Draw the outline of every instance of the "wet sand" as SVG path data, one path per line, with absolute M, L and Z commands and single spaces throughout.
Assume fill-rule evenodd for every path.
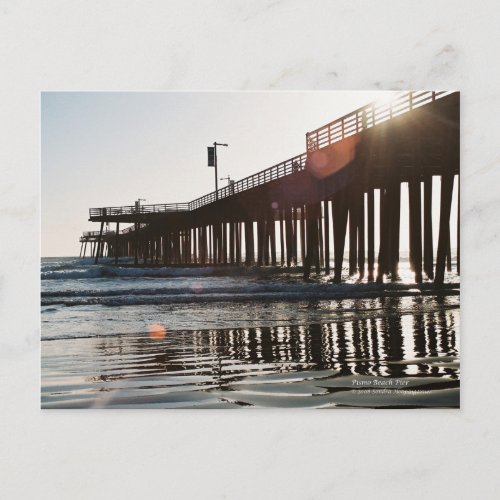
M 459 308 L 452 307 L 431 311 L 399 314 L 383 312 L 364 318 L 296 325 L 226 329 L 169 331 L 163 336 L 145 332 L 74 338 L 57 338 L 42 340 L 42 408 L 340 408 L 351 407 L 374 408 L 398 408 L 459 407 Z

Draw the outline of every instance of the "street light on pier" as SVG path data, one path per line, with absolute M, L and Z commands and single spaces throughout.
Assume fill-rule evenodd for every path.
M 140 212 L 140 202 L 142 201 L 146 201 L 146 199 L 138 198 L 137 202 L 136 200 L 135 203 L 135 210 L 136 212 Z
M 229 147 L 228 146 L 228 145 L 229 144 L 213 142 L 213 146 L 207 147 L 208 151 L 208 166 L 211 167 L 211 166 L 215 167 L 215 186 L 216 198 L 218 201 L 218 187 L 217 164 L 217 146 Z

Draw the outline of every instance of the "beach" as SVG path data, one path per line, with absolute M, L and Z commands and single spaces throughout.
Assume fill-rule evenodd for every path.
M 460 324 L 459 301 L 459 277 L 451 272 L 442 287 L 437 288 L 431 283 L 413 284 L 406 260 L 402 259 L 398 282 L 382 284 L 369 283 L 347 278 L 345 283 L 336 286 L 327 275 L 304 282 L 299 268 L 289 269 L 216 267 L 156 268 L 114 267 L 109 260 L 95 267 L 89 259 L 42 258 L 41 407 L 46 408 L 427 408 L 459 407 L 459 340 Z

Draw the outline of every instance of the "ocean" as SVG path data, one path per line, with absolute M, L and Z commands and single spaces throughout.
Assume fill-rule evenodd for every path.
M 413 281 L 406 257 L 401 260 L 399 281 L 382 284 L 370 283 L 347 277 L 343 284 L 333 284 L 329 275 L 303 281 L 300 268 L 214 267 L 134 267 L 123 259 L 119 267 L 106 257 L 94 266 L 92 259 L 64 258 L 42 258 L 41 269 L 41 407 L 46 408 L 401 408 L 459 407 L 459 337 L 460 323 L 459 300 L 459 276 L 448 272 L 446 284 L 437 289 L 429 281 L 417 286 Z

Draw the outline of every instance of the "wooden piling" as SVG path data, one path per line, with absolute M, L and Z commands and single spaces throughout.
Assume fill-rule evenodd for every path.
M 373 281 L 374 277 L 375 249 L 375 244 L 374 209 L 374 189 L 369 185 L 367 196 L 367 243 L 368 247 L 367 249 L 368 271 L 368 281 Z
M 236 256 L 236 264 L 239 265 L 241 264 L 241 222 L 235 222 L 235 230 L 236 248 L 236 252 L 235 250 Z
M 356 208 L 355 190 L 353 186 L 349 192 L 349 207 L 348 211 L 349 227 L 349 276 L 355 275 L 357 267 L 357 212 Z
M 358 221 L 358 232 L 357 236 L 358 242 L 358 259 L 359 277 L 362 279 L 365 273 L 365 215 L 364 217 L 365 209 L 365 199 L 364 192 L 361 188 L 358 197 L 358 203 L 359 203 L 357 211 Z
M 119 255 L 119 222 L 116 223 L 115 240 L 115 265 L 119 264 L 118 263 Z
M 457 274 L 460 275 L 460 181 L 458 178 L 458 186 L 457 219 Z
M 261 267 L 264 263 L 264 243 L 265 227 L 264 222 L 260 216 L 257 221 L 257 265 Z
M 135 239 L 134 237 L 135 242 L 134 247 L 134 265 L 138 265 L 139 245 L 139 224 L 135 222 L 134 227 L 134 233 Z
M 442 284 L 444 281 L 445 266 L 447 249 L 449 236 L 449 224 L 451 209 L 451 204 L 454 178 L 453 174 L 446 173 L 441 176 L 441 189 L 440 212 L 439 232 L 437 253 L 436 260 L 436 266 L 434 283 L 438 284 Z
M 228 251 L 227 228 L 227 223 L 223 221 L 222 226 L 222 263 L 227 264 L 228 260 Z
M 211 223 L 208 227 L 208 258 L 210 263 L 214 263 L 214 245 L 213 230 L 213 226 Z
M 229 261 L 231 265 L 235 264 L 235 224 L 232 220 L 229 224 Z
M 306 257 L 304 265 L 304 278 L 307 279 L 309 278 L 312 265 L 316 264 L 316 272 L 319 273 L 319 232 L 318 223 L 320 208 L 320 204 L 318 203 L 308 205 L 306 209 L 307 211 L 306 219 L 307 227 Z
M 245 261 L 246 265 L 254 265 L 254 231 L 253 222 L 251 219 L 247 219 L 244 224 L 245 224 Z
M 291 267 L 292 260 L 293 254 L 293 236 L 292 221 L 291 208 L 288 207 L 285 212 L 285 222 L 286 244 L 286 255 L 287 267 Z
M 299 244 L 298 235 L 298 210 L 295 205 L 292 209 L 293 220 L 292 231 L 293 236 L 292 237 L 292 259 L 295 266 L 297 266 L 298 262 L 298 242 Z
M 432 175 L 426 174 L 424 181 L 424 244 L 423 242 L 424 250 L 424 271 L 426 274 L 428 279 L 434 279 L 433 246 L 432 199 Z
M 412 264 L 415 275 L 415 283 L 422 283 L 422 235 L 421 212 L 421 192 L 420 179 L 415 173 L 410 179 L 409 184 L 409 208 L 410 230 L 410 260 Z
M 325 268 L 325 272 L 327 275 L 330 274 L 330 202 L 328 199 L 324 201 L 324 252 Z
M 342 278 L 342 271 L 343 259 L 348 217 L 348 208 L 345 191 L 336 193 L 332 203 L 333 216 L 334 249 L 334 283 L 340 283 Z
M 301 214 L 300 219 L 300 227 L 301 249 L 301 261 L 303 266 L 304 266 L 306 253 L 306 240 L 305 219 L 305 204 L 300 207 Z
M 388 255 L 389 261 L 388 263 L 392 281 L 396 281 L 399 277 L 398 275 L 399 261 L 400 229 L 400 221 L 401 189 L 399 177 L 397 172 L 393 172 L 390 179 L 388 193 L 390 206 L 387 215 L 389 218 L 389 236 L 390 240 L 389 245 L 389 249 L 390 255 Z M 421 261 L 421 242 L 420 244 L 420 263 Z M 419 201 L 418 212 L 420 215 L 420 203 Z M 420 184 L 418 184 L 419 188 L 419 194 L 420 192 Z
M 276 260 L 276 235 L 275 216 L 274 209 L 270 209 L 268 216 L 268 231 L 270 239 L 271 261 L 271 266 L 276 266 L 277 261 Z
M 384 276 L 387 272 L 388 236 L 387 203 L 388 203 L 387 196 L 387 192 L 385 188 L 381 188 L 380 191 L 379 202 L 380 206 L 379 213 L 379 246 L 377 272 L 377 283 L 383 283 Z
M 285 262 L 284 239 L 284 210 L 280 208 L 279 212 L 280 222 L 279 226 L 280 228 L 280 256 L 281 266 L 283 267 Z
M 323 229 L 322 205 L 323 203 L 319 202 L 319 207 L 317 219 L 318 237 L 318 266 L 323 269 L 324 266 L 324 252 Z M 319 273 L 319 270 L 316 272 Z
M 104 221 L 101 222 L 100 230 L 97 243 L 97 248 L 96 250 L 94 264 L 97 264 L 100 252 L 100 248 L 101 244 L 103 231 L 104 225 Z

